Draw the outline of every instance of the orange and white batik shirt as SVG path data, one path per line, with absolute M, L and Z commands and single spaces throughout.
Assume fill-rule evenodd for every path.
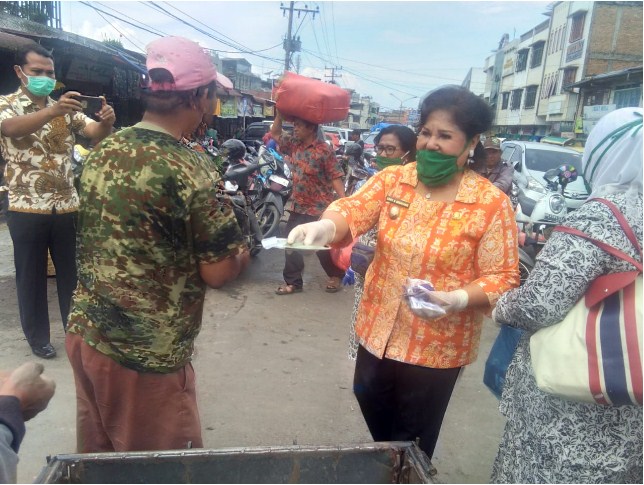
M 479 285 L 493 305 L 501 294 L 519 285 L 517 228 L 509 198 L 487 180 L 468 169 L 464 172 L 454 203 L 429 200 L 414 191 L 418 182 L 415 162 L 403 166 L 391 167 L 376 174 L 353 196 L 335 201 L 327 209 L 341 214 L 346 218 L 353 238 L 376 226 L 378 231 L 376 255 L 365 277 L 365 286 L 356 323 L 356 332 L 361 344 L 375 356 L 432 368 L 452 368 L 466 365 L 476 360 L 485 309 L 468 309 L 436 319 L 425 319 L 414 315 L 402 295 L 407 277 L 429 280 L 438 291 L 453 291 L 471 283 Z

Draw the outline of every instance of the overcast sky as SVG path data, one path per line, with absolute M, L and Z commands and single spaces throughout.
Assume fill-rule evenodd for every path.
M 461 84 L 470 67 L 483 67 L 485 58 L 497 47 L 503 34 L 507 32 L 512 40 L 548 18 L 543 15 L 550 2 L 478 2 L 322 1 L 318 2 L 295 2 L 295 8 L 319 9 L 319 14 L 294 15 L 293 33 L 301 38 L 303 52 L 299 53 L 300 74 L 330 80 L 331 67 L 339 68 L 337 81 L 340 86 L 357 90 L 362 95 L 371 96 L 385 108 L 398 108 L 402 100 L 405 107 L 416 107 L 418 99 L 428 91 L 443 84 Z M 265 78 L 272 73 L 281 73 L 284 65 L 283 40 L 287 33 L 288 19 L 275 1 L 245 2 L 189 1 L 155 2 L 91 1 L 85 3 L 70 1 L 62 3 L 62 21 L 64 30 L 95 39 L 120 39 L 126 48 L 143 53 L 146 44 L 160 35 L 179 35 L 195 40 L 205 47 L 219 51 L 221 57 L 245 57 L 253 66 L 253 71 Z M 240 53 L 242 49 L 256 54 Z

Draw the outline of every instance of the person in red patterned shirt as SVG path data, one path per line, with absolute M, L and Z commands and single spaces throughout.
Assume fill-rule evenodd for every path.
M 286 226 L 286 235 L 297 225 L 318 220 L 320 215 L 335 198 L 334 191 L 341 197 L 345 196 L 342 180 L 343 172 L 331 148 L 317 137 L 318 125 L 296 118 L 293 122 L 293 136 L 282 131 L 282 116 L 277 110 L 275 119 L 271 127 L 271 134 L 280 146 L 280 151 L 287 156 L 293 175 L 293 207 Z M 283 275 L 285 283 L 276 290 L 277 295 L 286 295 L 302 291 L 304 262 L 302 254 L 297 251 L 286 251 Z M 345 271 L 337 267 L 331 259 L 329 251 L 317 251 L 317 257 L 329 278 L 326 288 L 326 292 L 337 292 L 340 288 L 341 281 Z

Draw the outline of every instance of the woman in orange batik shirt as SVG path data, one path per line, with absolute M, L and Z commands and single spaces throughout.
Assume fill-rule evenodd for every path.
M 418 131 L 416 162 L 388 168 L 373 176 L 357 194 L 333 202 L 318 221 L 294 227 L 287 240 L 306 244 L 344 246 L 373 227 L 378 229 L 377 251 L 365 278 L 365 287 L 356 324 L 356 332 L 360 342 L 354 377 L 354 391 L 373 439 L 379 441 L 420 439 L 420 448 L 432 457 L 444 415 L 460 370 L 476 359 L 484 315 L 502 294 L 519 284 L 517 230 L 509 197 L 467 166 L 484 155 L 478 137 L 491 126 L 492 112 L 486 103 L 466 89 L 456 86 L 445 86 L 428 94 L 421 103 L 421 115 Z M 430 281 L 436 290 L 429 297 L 446 311 L 446 316 L 430 319 L 414 314 L 403 295 L 407 277 Z

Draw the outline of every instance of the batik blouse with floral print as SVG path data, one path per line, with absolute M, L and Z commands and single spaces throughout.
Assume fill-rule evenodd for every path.
M 517 230 L 509 198 L 488 181 L 469 170 L 465 171 L 454 202 L 450 203 L 430 200 L 414 192 L 417 184 L 416 163 L 411 163 L 404 166 L 388 168 L 375 175 L 353 196 L 335 201 L 328 209 L 342 214 L 348 222 L 352 237 L 362 234 L 376 225 L 378 234 L 375 257 L 365 277 L 365 287 L 356 324 L 356 332 L 361 344 L 374 355 L 412 364 L 436 368 L 453 368 L 469 364 L 477 358 L 484 309 L 468 309 L 436 319 L 423 319 L 412 313 L 401 293 L 407 277 L 429 280 L 439 291 L 452 291 L 471 283 L 479 284 L 492 305 L 506 291 L 519 284 Z

